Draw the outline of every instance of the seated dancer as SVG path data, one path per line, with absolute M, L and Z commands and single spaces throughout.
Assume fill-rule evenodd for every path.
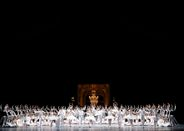
M 167 118 L 166 120 L 164 117 L 160 117 L 160 119 L 158 121 L 158 126 L 161 127 L 166 127 L 170 126 L 170 124 Z

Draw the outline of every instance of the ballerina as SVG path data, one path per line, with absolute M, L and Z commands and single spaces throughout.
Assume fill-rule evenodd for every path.
M 96 112 L 95 116 L 97 116 L 97 123 L 98 123 L 102 124 L 102 120 L 104 112 L 105 112 L 103 108 L 102 107 L 98 107 L 96 110 Z
M 171 105 L 170 110 L 169 121 L 170 119 L 171 126 L 174 126 L 178 124 L 178 123 L 175 118 L 174 115 L 171 114 L 172 112 L 176 110 L 176 105 Z
M 43 126 L 42 125 L 43 118 L 43 114 L 46 113 L 42 110 L 41 109 L 37 110 L 36 112 L 36 109 L 34 113 L 37 114 L 37 120 L 36 120 L 39 127 Z
M 60 108 L 62 109 L 59 109 L 58 113 L 59 119 L 59 127 L 62 125 L 60 124 L 64 125 L 64 121 L 65 113 L 64 107 Z
M 79 120 L 79 124 L 81 128 L 83 122 L 85 113 L 84 112 L 83 108 L 78 108 Z
M 32 126 L 36 126 L 36 117 L 34 113 L 34 110 L 33 113 L 32 111 L 30 115 L 31 119 L 29 125 Z
M 120 107 L 117 113 L 117 118 L 119 129 L 121 127 L 123 119 L 123 115 L 124 115 L 121 108 Z
M 131 106 L 128 110 L 128 121 L 131 126 L 133 126 L 133 113 L 132 108 Z
M 77 121 L 78 121 L 76 117 L 74 115 L 75 112 L 71 109 L 68 109 L 67 112 L 67 118 L 70 128 L 72 123 L 72 122 Z
M 0 127 L 4 127 L 6 123 L 7 119 L 7 115 L 6 112 L 3 111 L 3 108 L 1 104 L 0 109 Z
M 141 107 L 139 111 L 142 125 L 143 127 L 145 123 L 145 108 L 143 106 L 142 109 Z
M 92 108 L 90 107 L 88 107 L 86 113 L 85 121 L 89 124 L 89 128 L 91 128 L 91 127 L 96 120 L 92 111 Z
M 7 119 L 5 125 L 12 127 L 13 127 L 17 126 L 17 122 L 16 121 L 18 116 L 16 115 L 14 111 L 10 108 L 8 104 L 5 106 L 5 110 L 3 111 L 5 111 L 7 115 Z
M 110 106 L 107 111 L 108 116 L 107 114 L 106 118 L 108 121 L 109 128 L 111 126 L 112 122 L 112 121 L 114 118 L 113 114 L 112 116 L 112 110 Z
M 30 118 L 30 113 L 28 113 L 30 112 L 26 113 L 25 120 L 26 121 L 25 124 L 26 126 L 30 126 L 31 116 Z
M 106 123 L 109 127 L 113 124 L 117 124 L 119 128 L 123 125 L 140 126 L 155 126 L 153 127 L 160 126 L 158 127 L 176 126 L 177 122 L 172 114 L 172 112 L 176 110 L 176 105 L 167 103 L 168 104 L 159 105 L 155 106 L 153 103 L 153 105 L 135 106 L 122 106 L 119 108 L 116 106 L 112 107 L 94 106 L 90 106 L 86 108 L 86 106 L 82 107 L 74 106 L 70 104 L 68 108 L 64 107 L 57 107 L 59 108 L 51 107 L 40 107 L 33 105 L 29 107 L 26 105 L 16 105 L 10 106 L 6 104 L 3 109 L 1 104 L 0 106 L 1 114 L 1 118 L 0 122 L 4 128 L 4 126 L 12 127 L 14 126 L 18 127 L 27 126 L 39 126 L 37 127 L 46 126 L 59 127 L 67 123 L 71 128 L 72 124 L 78 123 L 79 127 L 81 127 L 87 123 L 91 128 L 95 124 L 102 126 L 103 123 Z
M 158 118 L 158 109 L 154 104 L 152 108 L 153 114 L 153 122 L 154 120 L 153 124 L 155 128 L 157 126 Z

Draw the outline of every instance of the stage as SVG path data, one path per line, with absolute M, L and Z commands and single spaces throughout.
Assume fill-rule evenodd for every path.
M 87 125 L 85 125 L 81 127 L 78 126 L 80 125 L 74 125 L 70 127 L 69 126 L 53 127 L 45 127 L 47 126 L 39 127 L 13 127 L 9 128 L 9 127 L 4 128 L 0 128 L 0 131 L 23 131 L 28 130 L 32 131 L 49 130 L 56 131 L 54 130 L 59 131 L 57 130 L 66 131 L 88 131 L 86 130 L 93 131 L 103 131 L 101 130 L 106 131 L 134 131 L 132 130 L 139 131 L 141 130 L 150 131 L 156 130 L 161 131 L 178 130 L 184 130 L 184 124 L 179 124 L 179 125 L 172 127 L 159 127 L 147 126 L 141 127 L 143 126 L 132 126 L 134 127 L 128 126 L 124 126 L 120 128 L 116 125 L 112 125 L 109 127 L 106 125 L 95 125 L 91 127 L 90 127 Z

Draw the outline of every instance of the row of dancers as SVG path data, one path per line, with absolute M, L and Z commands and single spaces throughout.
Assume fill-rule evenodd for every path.
M 123 105 L 118 106 L 117 104 L 113 104 L 113 106 L 103 107 L 105 106 L 83 106 L 85 107 L 73 106 L 71 103 L 68 107 L 62 106 L 54 107 L 56 106 L 45 106 L 41 107 L 33 105 L 16 105 L 10 106 L 6 104 L 3 109 L 1 104 L 0 108 L 1 112 L 0 122 L 3 128 L 5 126 L 11 127 L 34 126 L 49 126 L 53 127 L 68 126 L 78 125 L 80 127 L 86 125 L 90 127 L 94 125 L 104 125 L 111 126 L 113 123 L 120 127 L 125 126 L 157 126 L 161 127 L 174 126 L 178 123 L 172 113 L 176 110 L 176 105 L 168 104 L 156 105 L 147 105 L 131 106 L 127 105 L 123 106 Z

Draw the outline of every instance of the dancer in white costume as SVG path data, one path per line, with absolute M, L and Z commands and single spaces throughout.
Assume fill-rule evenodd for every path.
M 104 119 L 102 119 L 105 113 L 105 112 L 104 108 L 100 107 L 97 107 L 96 112 L 96 114 L 95 114 L 97 117 L 97 121 L 96 122 L 100 124 L 102 124 L 102 120 Z
M 161 127 L 166 127 L 170 126 L 170 124 L 168 120 L 163 117 L 161 117 L 158 121 L 158 126 Z
M 4 108 L 4 113 L 5 111 L 7 115 L 7 119 L 6 124 L 9 126 L 13 127 L 17 126 L 17 123 L 18 117 L 13 110 L 13 109 L 10 108 L 8 104 L 6 104 Z
M 34 112 L 36 115 L 37 116 L 36 121 L 38 126 L 41 127 L 42 125 L 43 117 L 44 111 L 42 110 L 35 110 L 35 112 Z
M 131 126 L 133 126 L 133 113 L 132 108 L 131 106 L 129 110 L 128 108 L 128 121 Z
M 112 113 L 112 108 L 110 106 L 107 110 L 108 117 L 107 115 L 106 118 L 108 121 L 108 123 L 109 127 L 110 127 L 114 118 L 113 114 Z
M 94 123 L 96 120 L 92 111 L 92 108 L 90 107 L 88 107 L 86 113 L 85 121 L 89 124 L 89 127 L 91 127 Z
M 52 127 L 56 127 L 57 114 L 53 111 L 51 109 L 50 114 L 50 118 L 49 116 L 50 122 L 50 126 Z
M 139 112 L 142 126 L 144 126 L 145 122 L 145 111 L 144 107 L 143 107 L 139 109 Z
M 31 116 L 30 118 L 30 113 L 26 113 L 25 120 L 25 126 L 30 126 Z
M 30 126 L 36 126 L 36 117 L 34 113 L 32 113 L 31 116 Z
M 107 124 L 110 128 L 111 124 L 117 124 L 120 128 L 122 125 L 141 126 L 176 126 L 177 122 L 172 114 L 172 112 L 176 110 L 176 106 L 169 104 L 158 105 L 158 106 L 154 105 L 150 106 L 150 105 L 134 107 L 136 106 L 126 106 L 118 108 L 117 106 L 111 107 L 104 107 L 98 106 L 96 107 L 92 106 L 80 108 L 76 106 L 74 107 L 70 105 L 68 108 L 64 107 L 54 108 L 56 107 L 50 107 L 46 106 L 41 108 L 37 106 L 14 106 L 10 107 L 6 105 L 3 111 L 7 114 L 7 120 L 4 124 L 4 126 L 12 127 L 14 126 L 18 127 L 23 126 L 36 126 L 40 127 L 45 126 L 59 127 L 64 124 L 71 126 L 78 123 L 80 127 L 88 124 L 90 128 L 91 126 Z M 5 118 L 2 116 L 1 120 Z
M 119 128 L 122 126 L 123 116 L 124 115 L 122 109 L 123 108 L 119 108 L 118 112 L 117 113 L 117 119 Z
M 81 127 L 83 123 L 84 119 L 84 114 L 85 116 L 84 109 L 85 108 L 80 108 L 78 109 L 79 119 L 79 126 Z
M 153 109 L 151 110 L 153 110 L 153 114 L 154 126 L 155 128 L 157 126 L 158 118 L 158 110 L 155 105 L 153 105 Z
M 60 124 L 64 125 L 64 123 L 65 111 L 63 107 L 61 109 L 60 108 L 58 112 L 59 120 L 59 127 L 62 125 Z
M 78 122 L 78 120 L 74 115 L 75 112 L 71 109 L 68 109 L 67 112 L 67 118 L 70 128 L 71 126 L 71 124 L 74 123 Z

